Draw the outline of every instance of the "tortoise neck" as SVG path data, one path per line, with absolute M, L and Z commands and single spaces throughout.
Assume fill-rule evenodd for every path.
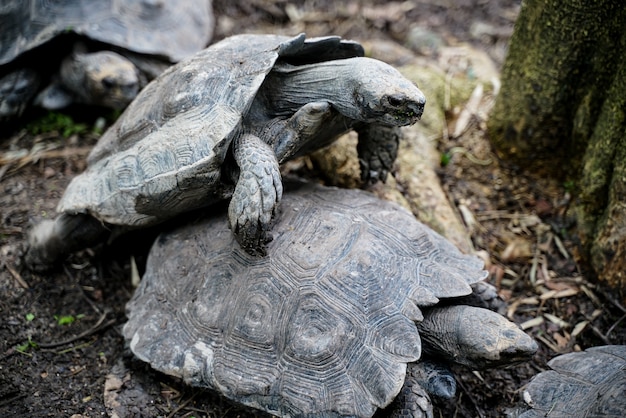
M 291 115 L 305 104 L 318 101 L 324 101 L 329 103 L 342 114 L 352 119 L 358 119 L 357 108 L 354 102 L 354 74 L 360 66 L 354 61 L 362 58 L 351 58 L 341 60 L 298 66 L 294 66 L 287 64 L 279 64 L 270 72 L 263 85 L 261 90 L 268 104 L 276 116 L 286 116 Z

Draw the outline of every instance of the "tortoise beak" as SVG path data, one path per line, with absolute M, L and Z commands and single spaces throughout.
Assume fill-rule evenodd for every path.
M 426 100 L 421 90 L 415 89 L 417 91 L 411 91 L 412 94 L 402 93 L 385 96 L 384 101 L 386 102 L 387 106 L 393 109 L 391 113 L 395 116 L 396 124 L 400 121 L 400 125 L 413 124 L 420 120 L 423 113 Z
M 426 99 L 425 95 L 421 92 L 418 88 L 416 96 L 411 103 L 408 104 L 409 111 L 413 112 L 416 116 L 417 120 L 420 120 L 424 110 L 425 102 L 426 104 Z
M 411 94 L 406 94 L 392 95 L 388 97 L 389 103 L 410 119 L 411 123 L 414 123 L 421 119 L 426 101 L 424 94 L 419 89 L 415 89 L 416 91 Z
M 407 105 L 407 107 L 410 113 L 414 114 L 416 118 L 416 120 L 420 120 L 423 114 L 425 102 L 425 99 L 419 102 L 412 102 Z

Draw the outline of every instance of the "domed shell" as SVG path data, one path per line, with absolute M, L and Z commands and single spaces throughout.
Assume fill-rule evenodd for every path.
M 296 37 L 269 35 L 241 35 L 230 37 L 217 43 L 169 69 L 143 89 L 117 121 L 100 139 L 88 158 L 89 168 L 69 184 L 57 208 L 58 213 L 89 213 L 100 220 L 114 225 L 147 226 L 168 219 L 182 211 L 206 206 L 212 202 L 222 200 L 233 192 L 231 187 L 218 180 L 232 138 L 238 133 L 259 88 L 279 57 L 293 63 L 311 63 L 363 55 L 363 48 L 359 44 L 336 37 L 306 39 L 303 34 Z
M 244 253 L 234 239 L 224 215 L 206 219 L 160 236 L 151 251 L 143 280 L 127 307 L 128 322 L 123 331 L 134 354 L 162 372 L 181 377 L 190 384 L 214 389 L 237 401 L 282 416 L 317 414 L 369 417 L 380 407 L 387 405 L 399 392 L 405 379 L 406 363 L 418 360 L 422 352 L 420 338 L 414 321 L 423 320 L 420 307 L 436 304 L 439 299 L 468 295 L 471 291 L 470 285 L 485 278 L 482 261 L 475 257 L 461 254 L 451 243 L 419 222 L 403 208 L 362 191 L 303 186 L 285 194 L 273 230 L 274 240 L 269 244 L 267 257 L 256 258 Z
M 181 2 L 173 0 L 100 0 L 96 1 L 84 0 L 55 1 L 33 0 L 7 0 L 0 9 L 0 65 L 10 62 L 23 53 L 41 45 L 59 35 L 70 32 L 101 42 L 124 48 L 134 52 L 164 57 L 174 63 L 205 47 L 212 35 L 214 19 L 210 0 L 194 0 Z
M 549 361 L 548 365 L 551 369 L 535 376 L 524 392 L 524 400 L 532 409 L 520 415 L 519 418 L 550 417 L 621 417 L 626 416 L 626 345 L 610 345 L 589 348 L 583 352 L 575 352 L 561 355 Z

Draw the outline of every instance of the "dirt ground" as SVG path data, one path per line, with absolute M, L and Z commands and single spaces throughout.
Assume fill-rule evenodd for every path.
M 39 417 L 53 416 L 82 417 L 107 416 L 120 386 L 126 391 L 123 406 L 126 416 L 203 417 L 265 416 L 237 405 L 216 395 L 187 387 L 176 380 L 153 372 L 130 355 L 119 332 L 125 320 L 124 305 L 132 294 L 129 255 L 133 254 L 141 271 L 150 242 L 145 234 L 130 235 L 110 246 L 86 250 L 71 257 L 58 271 L 43 275 L 30 273 L 21 262 L 26 232 L 34 221 L 53 216 L 56 204 L 70 179 L 85 168 L 84 159 L 98 135 L 88 132 L 31 132 L 22 128 L 39 115 L 33 114 L 0 134 L 0 416 Z M 625 309 L 602 287 L 594 283 L 574 260 L 575 241 L 568 233 L 568 207 L 571 185 L 533 179 L 522 171 L 504 167 L 491 152 L 484 132 L 486 115 L 475 114 L 465 134 L 455 139 L 441 138 L 438 149 L 452 158 L 438 173 L 444 188 L 463 216 L 476 248 L 488 256 L 491 281 L 507 303 L 506 314 L 525 328 L 539 342 L 539 351 L 532 361 L 518 366 L 478 373 L 456 368 L 459 389 L 455 400 L 436 406 L 436 416 L 477 417 L 501 417 L 519 403 L 522 388 L 554 355 L 601 344 L 626 344 Z M 239 32 L 269 32 L 294 34 L 305 31 L 309 36 L 335 34 L 362 41 L 388 40 L 409 47 L 416 54 L 435 56 L 439 46 L 469 43 L 488 52 L 495 64 L 500 67 L 521 1 L 513 0 L 464 0 L 448 1 L 418 0 L 398 2 L 371 0 L 339 2 L 327 1 L 218 1 L 214 2 L 217 19 L 216 40 Z M 71 114 L 91 129 L 98 114 Z

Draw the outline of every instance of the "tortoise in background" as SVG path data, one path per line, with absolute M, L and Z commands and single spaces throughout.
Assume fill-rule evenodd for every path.
M 589 348 L 582 352 L 574 352 L 558 356 L 547 362 L 551 370 L 540 373 L 531 380 L 523 395 L 527 411 L 518 415 L 519 418 L 560 417 L 626 417 L 626 345 L 609 345 Z
M 389 65 L 363 56 L 361 44 L 333 37 L 307 39 L 302 34 L 295 37 L 271 35 L 240 35 L 226 38 L 167 70 L 144 89 L 109 130 L 100 139 L 88 158 L 88 168 L 69 184 L 57 208 L 60 214 L 55 221 L 43 222 L 32 231 L 26 263 L 35 270 L 46 268 L 66 254 L 96 243 L 109 231 L 150 226 L 167 220 L 179 214 L 230 198 L 229 219 L 232 230 L 240 243 L 251 254 L 263 255 L 270 236 L 270 222 L 282 195 L 282 187 L 279 164 L 325 146 L 352 128 L 359 133 L 358 150 L 363 180 L 372 182 L 385 179 L 397 154 L 400 127 L 418 122 L 423 112 L 425 97 L 417 87 Z
M 441 363 L 456 362 L 477 369 L 512 364 L 529 359 L 538 348 L 532 339 L 509 320 L 487 309 L 462 305 L 462 297 L 471 294 L 473 285 L 487 277 L 481 259 L 460 253 L 451 243 L 416 220 L 407 210 L 365 192 L 306 185 L 285 193 L 273 230 L 275 239 L 267 245 L 267 258 L 253 257 L 242 250 L 229 230 L 226 214 L 209 217 L 162 234 L 153 245 L 142 282 L 127 306 L 128 321 L 122 331 L 135 355 L 159 371 L 183 378 L 189 384 L 213 389 L 238 402 L 284 417 L 305 416 L 328 417 L 342 416 L 371 417 L 377 409 L 388 405 L 401 393 L 390 415 L 410 417 L 432 416 L 428 385 L 424 384 L 422 352 Z
M 122 109 L 129 103 L 148 80 L 154 78 L 170 65 L 204 48 L 211 39 L 214 23 L 211 0 L 195 0 L 180 2 L 169 0 L 70 0 L 53 2 L 42 0 L 6 0 L 0 8 L 0 121 L 19 116 L 35 94 L 39 92 L 36 102 L 47 109 L 58 109 L 76 102 Z

